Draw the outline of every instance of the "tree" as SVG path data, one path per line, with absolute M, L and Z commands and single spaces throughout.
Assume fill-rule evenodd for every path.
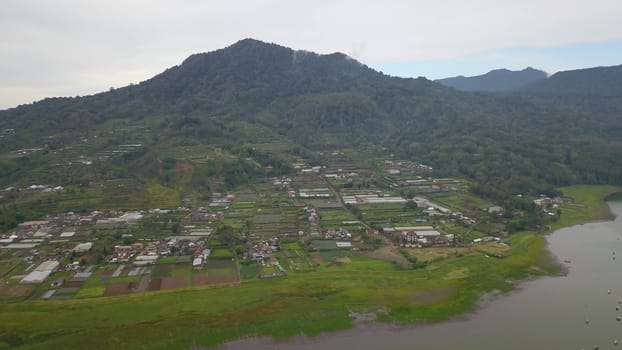
M 241 255 L 242 255 L 246 252 L 246 248 L 241 244 L 240 244 L 236 246 L 235 249 L 236 254 L 240 256 Z
M 235 247 L 235 246 L 243 243 L 243 237 L 239 233 L 235 232 L 233 228 L 227 225 L 223 225 L 216 229 L 215 235 L 217 236 L 231 248 Z
M 416 202 L 412 201 L 407 201 L 404 206 L 404 209 L 409 210 L 414 210 L 418 208 L 418 206 Z
M 174 234 L 178 234 L 180 231 L 181 226 L 179 222 L 175 222 L 172 226 L 172 231 Z

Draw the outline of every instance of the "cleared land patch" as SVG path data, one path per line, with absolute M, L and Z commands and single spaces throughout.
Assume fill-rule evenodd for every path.
M 412 263 L 402 255 L 400 253 L 398 249 L 392 246 L 385 246 L 370 252 L 362 253 L 366 256 L 378 259 L 389 261 L 400 265 L 404 267 L 409 267 Z
M 238 282 L 239 281 L 236 262 L 226 259 L 208 259 L 205 267 L 207 274 L 207 281 L 209 284 L 230 283 Z
M 121 282 L 119 283 L 110 283 L 107 287 L 105 293 L 104 291 L 104 296 L 113 296 L 127 294 L 132 293 L 135 285 L 133 282 Z

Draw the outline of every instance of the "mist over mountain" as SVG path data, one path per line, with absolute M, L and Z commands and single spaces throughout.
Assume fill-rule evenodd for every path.
M 557 186 L 578 183 L 622 183 L 622 148 L 619 94 L 620 75 L 599 70 L 580 72 L 574 80 L 561 73 L 543 81 L 562 82 L 539 85 L 546 73 L 529 68 L 520 72 L 494 71 L 479 79 L 489 89 L 511 89 L 530 81 L 529 90 L 501 95 L 467 93 L 424 79 L 406 79 L 387 76 L 341 53 L 321 55 L 245 38 L 229 47 L 211 52 L 192 55 L 181 63 L 141 83 L 89 96 L 73 98 L 52 98 L 0 112 L 0 130 L 13 130 L 0 139 L 0 152 L 8 156 L 21 149 L 40 148 L 46 150 L 24 157 L 5 156 L 0 161 L 1 185 L 44 182 L 53 169 L 58 182 L 70 184 L 119 177 L 132 177 L 178 188 L 201 188 L 207 192 L 239 185 L 253 177 L 265 175 L 265 167 L 271 164 L 276 174 L 290 172 L 289 161 L 293 155 L 302 156 L 322 164 L 315 151 L 345 148 L 354 148 L 387 153 L 432 165 L 439 176 L 462 176 L 473 180 L 473 190 L 484 196 L 507 199 L 518 193 L 551 191 Z M 561 88 L 581 94 L 586 81 L 611 87 L 608 101 L 593 103 L 591 95 L 582 95 L 582 105 L 569 103 L 563 98 L 542 97 L 547 93 Z M 52 167 L 70 156 L 100 158 L 97 166 L 84 173 Z M 120 146 L 140 144 L 134 152 L 119 152 Z
M 547 73 L 543 71 L 528 67 L 520 71 L 513 71 L 505 69 L 500 69 L 494 70 L 482 75 L 469 77 L 459 76 L 436 80 L 435 81 L 443 85 L 465 91 L 474 91 L 497 92 L 516 90 L 539 81 L 547 79 Z

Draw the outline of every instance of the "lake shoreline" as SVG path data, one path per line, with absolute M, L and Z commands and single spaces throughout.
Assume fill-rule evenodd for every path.
M 566 264 L 560 262 L 563 273 L 551 275 L 535 276 L 516 282 L 510 291 L 504 292 L 499 290 L 483 294 L 472 311 L 454 316 L 446 320 L 434 322 L 401 322 L 384 323 L 373 320 L 365 321 L 353 321 L 353 326 L 348 329 L 325 332 L 314 336 L 300 334 L 284 339 L 278 339 L 268 336 L 242 338 L 221 344 L 213 348 L 205 349 L 231 350 L 252 348 L 258 350 L 279 349 L 284 346 L 292 345 L 297 346 L 320 343 L 330 338 L 346 338 L 362 334 L 382 332 L 396 333 L 420 330 L 447 324 L 459 324 L 468 322 L 476 318 L 491 305 L 525 291 L 529 288 L 529 284 L 548 279 L 562 278 L 566 276 L 569 268 Z M 547 238 L 547 251 L 549 242 Z M 558 259 L 560 257 L 552 256 Z
M 419 331 L 444 325 L 461 324 L 474 320 L 494 304 L 525 292 L 535 283 L 539 283 L 544 280 L 556 279 L 567 276 L 571 267 L 571 262 L 556 254 L 551 248 L 551 239 L 563 229 L 595 223 L 613 221 L 617 217 L 609 205 L 610 201 L 621 200 L 622 191 L 615 191 L 602 197 L 602 201 L 607 207 L 608 217 L 595 217 L 591 220 L 566 226 L 559 227 L 544 235 L 546 246 L 546 251 L 554 261 L 555 265 L 559 267 L 559 273 L 550 275 L 534 276 L 514 282 L 511 290 L 504 292 L 499 290 L 483 294 L 477 302 L 473 310 L 465 313 L 456 315 L 446 320 L 436 322 L 394 323 L 384 323 L 371 320 L 363 322 L 353 322 L 353 326 L 349 329 L 325 332 L 315 336 L 309 336 L 301 334 L 285 339 L 277 339 L 267 336 L 244 338 L 222 344 L 215 349 L 224 350 L 242 349 L 251 347 L 258 350 L 263 349 L 279 349 L 283 347 L 290 348 L 302 347 L 306 345 L 319 344 L 330 339 L 345 338 L 354 338 L 363 333 L 395 333 L 415 331 Z

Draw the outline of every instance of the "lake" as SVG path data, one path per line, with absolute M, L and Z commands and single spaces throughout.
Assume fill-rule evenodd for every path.
M 521 283 L 515 292 L 487 299 L 478 312 L 452 321 L 430 325 L 398 326 L 371 324 L 363 325 L 351 330 L 326 334 L 311 338 L 301 336 L 280 343 L 268 338 L 257 338 L 237 341 L 222 345 L 219 349 L 287 349 L 292 350 L 315 349 L 377 349 L 390 350 L 413 349 L 468 349 L 489 350 L 560 349 L 594 349 L 597 344 L 600 349 L 622 349 L 622 345 L 614 345 L 615 340 L 622 342 L 622 322 L 615 319 L 621 316 L 622 302 L 622 201 L 609 202 L 611 210 L 617 217 L 615 221 L 599 222 L 575 226 L 559 230 L 548 237 L 549 249 L 568 267 L 568 275 L 561 277 L 549 277 Z

